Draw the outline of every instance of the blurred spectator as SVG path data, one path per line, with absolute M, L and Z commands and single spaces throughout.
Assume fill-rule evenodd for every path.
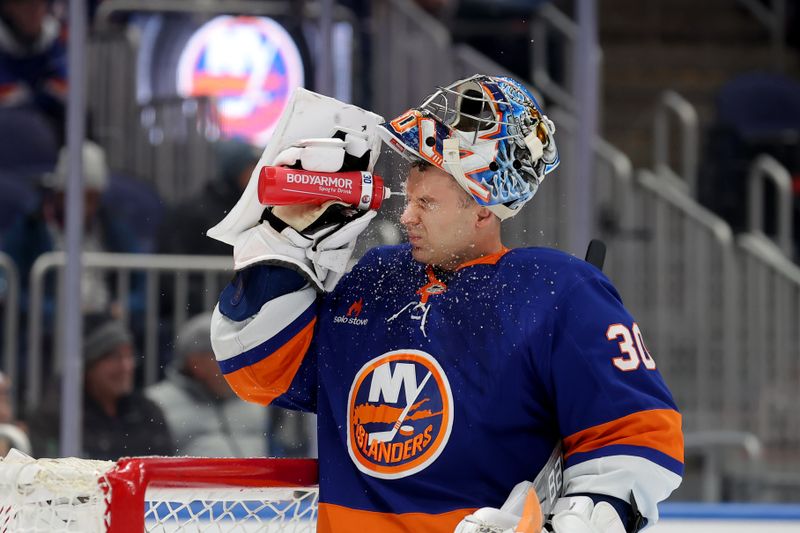
M 122 323 L 105 314 L 86 315 L 84 322 L 84 397 L 82 457 L 94 459 L 115 460 L 123 456 L 150 455 L 169 455 L 174 453 L 174 446 L 162 412 L 159 407 L 134 389 L 134 374 L 135 360 L 131 334 Z M 30 420 L 31 436 L 35 457 L 58 456 L 60 406 L 58 385 L 49 388 L 39 410 Z
M 8 232 L 4 241 L 4 251 L 14 259 L 20 273 L 24 307 L 28 288 L 28 275 L 35 260 L 43 253 L 65 249 L 65 192 L 69 161 L 67 147 L 61 149 L 55 172 L 47 175 L 43 180 L 43 199 L 35 210 L 18 219 Z M 83 157 L 85 192 L 84 201 L 84 233 L 83 250 L 128 253 L 140 252 L 141 248 L 132 230 L 124 225 L 110 212 L 100 205 L 100 197 L 109 180 L 105 154 L 101 147 L 87 140 L 83 147 Z M 97 312 L 107 309 L 111 301 L 109 286 L 101 274 L 90 269 L 84 269 L 82 281 L 83 304 L 85 312 Z
M 165 380 L 148 388 L 145 392 L 146 396 L 160 406 L 164 413 L 170 432 L 175 440 L 177 455 L 229 457 L 243 457 L 266 456 L 270 451 L 267 445 L 267 426 L 269 409 L 259 405 L 245 402 L 235 396 L 222 375 L 211 347 L 210 336 L 211 313 L 207 313 L 193 317 L 177 332 L 173 360 L 166 372 Z
M 168 254 L 225 255 L 230 254 L 230 246 L 206 237 L 206 230 L 217 224 L 236 203 L 247 184 L 251 174 L 260 157 L 260 151 L 241 140 L 235 139 L 219 141 L 215 146 L 217 163 L 217 179 L 208 182 L 199 193 L 175 206 L 165 217 L 159 239 L 159 252 Z
M 171 208 L 164 216 L 159 233 L 157 251 L 163 254 L 216 255 L 230 255 L 230 246 L 205 236 L 206 231 L 218 223 L 236 203 L 249 180 L 252 172 L 260 157 L 260 152 L 253 146 L 241 140 L 220 140 L 215 146 L 217 170 L 217 177 L 207 183 L 201 191 Z M 208 310 L 204 280 L 198 276 L 191 276 L 189 280 L 186 310 L 190 315 Z M 170 317 L 173 312 L 175 286 L 172 279 L 166 279 L 162 285 L 162 294 L 160 311 L 161 317 Z M 168 343 L 176 333 L 169 331 L 169 322 L 159 332 L 168 335 L 161 339 Z M 163 345 L 162 355 L 169 361 L 169 345 Z
M 0 458 L 4 457 L 12 447 L 16 448 L 25 453 L 30 453 L 30 443 L 28 438 L 20 423 L 15 420 L 11 398 L 11 393 L 12 389 L 10 379 L 2 372 L 0 372 Z
M 141 246 L 141 251 L 145 253 L 155 253 L 156 249 L 158 234 L 165 209 L 165 204 L 153 184 L 122 173 L 114 173 L 111 177 L 108 188 L 102 193 L 101 207 L 109 210 L 114 213 L 114 218 L 133 233 L 138 246 Z
M 67 88 L 66 46 L 60 23 L 49 12 L 49 2 L 45 0 L 0 0 L 0 106 L 5 107 L 33 106 L 41 110 L 51 119 L 58 135 L 63 135 L 64 109 Z

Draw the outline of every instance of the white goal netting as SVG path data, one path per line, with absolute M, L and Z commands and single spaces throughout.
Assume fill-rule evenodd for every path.
M 0 464 L 0 533 L 79 532 L 85 533 L 156 532 L 315 532 L 317 505 L 316 462 L 312 460 L 277 459 L 145 458 L 129 458 L 118 461 L 97 461 L 69 458 L 36 460 L 13 450 Z

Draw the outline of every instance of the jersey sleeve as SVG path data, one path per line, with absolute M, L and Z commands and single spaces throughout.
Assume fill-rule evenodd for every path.
M 223 291 L 212 316 L 211 335 L 212 345 L 223 375 L 236 394 L 244 400 L 265 405 L 272 404 L 291 409 L 316 412 L 316 357 L 313 341 L 318 305 L 318 294 L 295 272 L 281 266 L 257 265 L 239 272 L 234 279 Z
M 640 512 L 651 523 L 658 519 L 657 503 L 667 497 L 680 483 L 683 471 L 683 438 L 680 415 L 670 393 L 644 343 L 640 328 L 624 307 L 615 289 L 605 278 L 597 276 L 578 281 L 559 298 L 552 318 L 549 365 L 544 374 L 554 402 L 563 442 L 565 466 L 564 494 L 592 493 L 613 496 L 629 503 L 633 494 Z

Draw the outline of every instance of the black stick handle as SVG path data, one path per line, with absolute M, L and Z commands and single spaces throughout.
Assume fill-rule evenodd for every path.
M 585 257 L 585 261 L 593 265 L 597 268 L 602 271 L 606 255 L 606 246 L 603 241 L 596 239 L 592 239 L 588 246 Z

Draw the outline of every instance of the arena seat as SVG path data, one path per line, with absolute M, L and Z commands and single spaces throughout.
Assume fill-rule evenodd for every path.
M 736 77 L 722 86 L 716 99 L 716 110 L 717 120 L 720 125 L 729 127 L 737 133 L 746 141 L 780 141 L 787 136 L 798 142 L 797 137 L 800 133 L 800 82 L 781 74 L 766 72 L 752 72 Z
M 57 137 L 53 127 L 43 115 L 34 109 L 22 108 L 0 108 L 0 131 L 4 132 L 4 139 L 0 146 L 0 167 L 5 171 L 26 171 L 30 174 L 51 170 L 55 166 L 59 148 Z
M 149 253 L 155 251 L 155 243 L 164 208 L 163 201 L 152 186 L 142 181 L 132 177 L 117 173 L 111 175 L 109 186 L 104 192 L 102 200 L 102 205 L 115 215 L 124 221 L 125 225 L 131 229 L 143 246 L 143 252 Z

